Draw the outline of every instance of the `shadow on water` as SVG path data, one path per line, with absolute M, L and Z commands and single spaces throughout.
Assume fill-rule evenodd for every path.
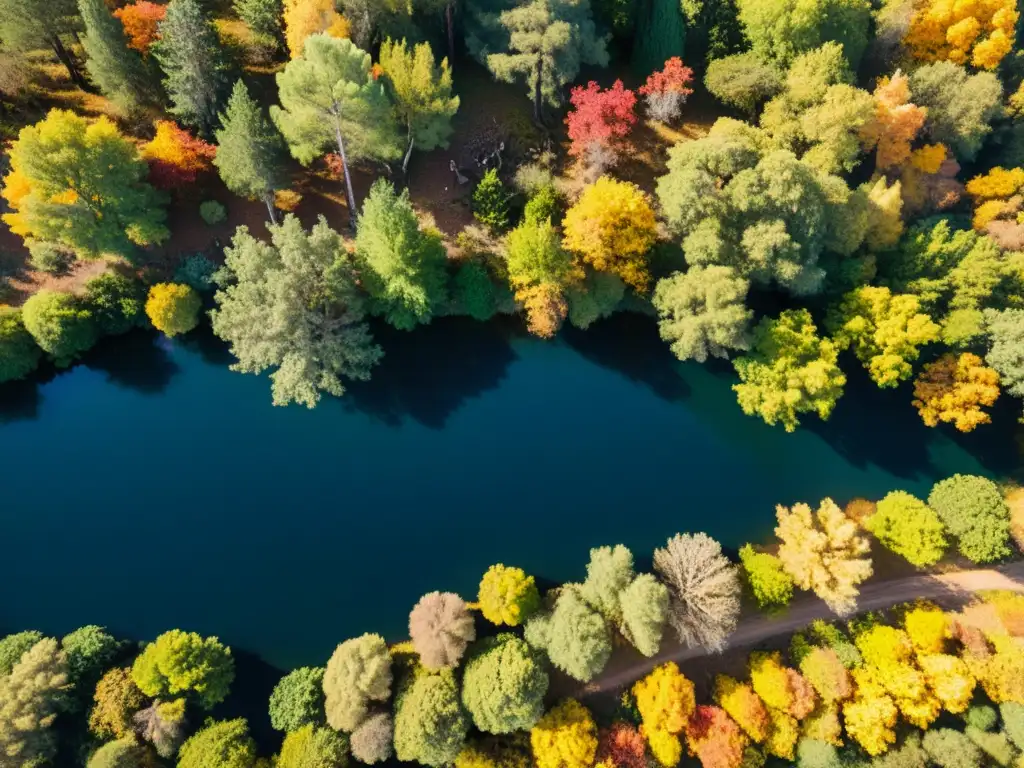
M 235 662 L 235 678 L 228 698 L 214 709 L 213 715 L 218 721 L 242 717 L 247 720 L 250 733 L 256 741 L 261 755 L 275 754 L 280 748 L 283 735 L 272 728 L 268 711 L 268 705 L 271 693 L 285 673 L 281 670 L 269 664 L 256 655 L 233 647 L 231 652 Z
M 680 377 L 677 368 L 678 362 L 658 334 L 657 325 L 653 318 L 631 312 L 620 312 L 609 318 L 597 321 L 585 331 L 566 325 L 558 336 L 562 341 L 587 360 L 608 369 L 621 373 L 631 381 L 644 386 L 666 401 L 682 401 L 691 394 L 690 386 Z
M 181 347 L 197 354 L 206 363 L 221 367 L 226 367 L 238 361 L 229 350 L 228 344 L 215 336 L 208 324 L 204 323 L 199 328 L 183 337 L 177 342 Z
M 372 372 L 371 381 L 350 383 L 343 400 L 347 407 L 369 415 L 390 426 L 399 426 L 407 417 L 431 429 L 442 429 L 448 420 L 467 400 L 499 387 L 516 355 L 510 344 L 512 326 L 500 319 L 486 323 L 455 317 L 440 319 L 409 332 L 399 331 L 377 321 L 370 326 L 375 339 L 385 352 L 383 360 Z
M 179 371 L 179 367 L 171 358 L 166 348 L 167 340 L 157 332 L 138 330 L 121 336 L 105 338 L 84 357 L 83 362 L 87 368 L 103 372 L 111 383 L 149 395 L 159 394 L 168 386 L 171 380 Z
M 25 380 L 8 382 L 0 385 L 0 425 L 23 420 L 33 420 L 38 418 L 40 406 L 42 401 L 41 390 L 42 382 L 39 377 L 35 376 Z

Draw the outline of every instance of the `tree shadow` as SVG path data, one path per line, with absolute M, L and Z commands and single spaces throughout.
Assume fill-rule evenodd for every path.
M 238 361 L 231 352 L 227 343 L 215 336 L 208 325 L 204 324 L 177 342 L 181 347 L 197 354 L 205 362 L 217 366 L 226 367 Z
M 399 426 L 407 417 L 431 429 L 442 429 L 448 420 L 467 400 L 499 387 L 516 355 L 510 344 L 513 331 L 509 321 L 498 319 L 484 323 L 463 317 L 439 318 L 411 332 L 398 331 L 379 321 L 372 322 L 371 327 L 375 340 L 386 352 L 382 361 L 372 372 L 369 382 L 351 382 L 342 401 L 346 407 L 369 415 L 390 426 Z
M 682 401 L 690 396 L 691 390 L 677 370 L 678 362 L 658 334 L 654 319 L 634 312 L 620 312 L 598 321 L 584 331 L 568 325 L 564 326 L 559 336 L 562 341 L 587 360 L 626 376 L 630 381 L 641 384 L 666 401 Z
M 104 339 L 84 357 L 83 364 L 91 369 L 103 372 L 111 384 L 149 395 L 158 394 L 165 390 L 174 376 L 180 371 L 180 367 L 173 361 L 167 351 L 165 338 L 155 332 L 138 330 L 119 336 Z
M 23 380 L 7 382 L 0 386 L 0 425 L 25 420 L 34 420 L 38 418 L 40 406 L 42 401 L 41 390 L 42 383 L 39 377 L 33 376 Z
M 285 673 L 254 654 L 234 646 L 231 650 L 235 665 L 235 677 L 228 698 L 216 707 L 213 714 L 219 721 L 243 717 L 247 720 L 250 734 L 256 741 L 261 755 L 275 754 L 280 750 L 283 734 L 273 729 L 270 722 L 268 705 L 271 693 Z

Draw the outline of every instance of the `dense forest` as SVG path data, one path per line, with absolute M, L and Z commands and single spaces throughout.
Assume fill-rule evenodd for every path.
M 832 499 L 777 507 L 776 542 L 770 547 L 742 546 L 737 565 L 707 534 L 676 534 L 652 553 L 652 572 L 638 572 L 633 553 L 622 544 L 591 549 L 583 580 L 542 591 L 536 578 L 518 567 L 495 564 L 485 571 L 472 604 L 453 592 L 429 592 L 409 612 L 407 641 L 391 643 L 371 632 L 340 643 L 324 666 L 296 668 L 279 679 L 264 705 L 278 738 L 260 748 L 247 721 L 229 707 L 237 670 L 231 649 L 215 637 L 173 629 L 142 645 L 119 640 L 100 626 L 85 626 L 57 640 L 32 629 L 0 638 L 0 767 L 76 765 L 92 768 L 335 768 L 396 760 L 439 768 L 675 768 L 686 753 L 707 768 L 760 768 L 768 759 L 810 768 L 926 766 L 945 768 L 1019 767 L 1024 759 L 1024 593 L 984 591 L 953 612 L 921 600 L 882 613 L 858 611 L 859 591 L 890 552 L 909 570 L 1004 560 L 1024 551 L 1024 489 L 999 486 L 979 476 L 956 475 L 936 483 L 925 501 L 895 490 L 876 503 L 858 498 L 842 509 Z M 783 615 L 798 591 L 813 593 L 840 621 L 815 620 L 781 646 L 709 660 L 756 611 Z M 674 651 L 697 657 L 696 680 L 688 679 L 672 659 Z M 244 691 L 248 711 L 264 707 Z M 698 693 L 714 702 L 697 705 Z
M 746 413 L 793 431 L 807 413 L 826 420 L 842 395 L 851 366 L 862 365 L 876 386 L 897 389 L 929 427 L 947 423 L 964 433 L 986 423 L 999 396 L 1024 396 L 1021 188 L 1024 184 L 1024 64 L 1015 43 L 1020 14 L 1012 0 L 642 0 L 234 0 L 139 0 L 0 0 L 0 120 L 5 133 L 2 252 L 9 305 L 0 314 L 0 381 L 26 377 L 44 360 L 59 367 L 72 364 L 101 337 L 146 325 L 172 336 L 193 330 L 205 313 L 244 373 L 270 372 L 273 403 L 315 405 L 323 394 L 343 395 L 346 380 L 368 380 L 385 351 L 373 340 L 371 316 L 407 331 L 443 315 L 521 314 L 530 333 L 552 339 L 566 321 L 582 329 L 617 310 L 648 312 L 679 360 L 731 359 L 738 403 Z M 507 88 L 479 83 L 480 74 L 523 90 L 512 107 Z M 228 226 L 227 247 L 201 229 Z M 249 200 L 266 208 L 261 223 Z

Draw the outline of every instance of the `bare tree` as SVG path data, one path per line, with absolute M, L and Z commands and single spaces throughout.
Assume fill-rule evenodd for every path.
M 655 569 L 671 592 L 669 622 L 674 628 L 681 642 L 688 646 L 700 646 L 713 651 L 720 651 L 724 648 L 727 637 L 735 628 L 740 605 L 739 601 L 740 583 L 736 567 L 722 553 L 720 543 L 703 533 L 691 534 L 678 534 L 669 539 L 665 548 L 655 550 L 653 561 Z
M 468 644 L 476 637 L 473 617 L 465 603 L 457 594 L 433 592 L 423 596 L 413 609 L 409 619 L 409 630 L 413 645 L 425 667 L 433 669 L 457 666 Z

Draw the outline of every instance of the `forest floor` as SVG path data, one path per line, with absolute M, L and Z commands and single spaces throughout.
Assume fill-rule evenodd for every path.
M 487 71 L 468 58 L 461 58 L 454 72 L 454 87 L 462 102 L 453 122 L 453 134 L 448 148 L 412 154 L 407 180 L 402 178 L 400 167 L 363 162 L 352 169 L 356 201 L 362 201 L 376 177 L 389 177 L 399 186 L 407 185 L 412 202 L 425 221 L 440 229 L 451 254 L 457 255 L 456 236 L 472 222 L 471 191 L 485 169 L 478 161 L 504 141 L 501 173 L 508 183 L 517 165 L 546 156 L 554 158 L 551 168 L 568 190 L 578 189 L 583 185 L 566 159 L 567 140 L 561 114 L 549 117 L 546 128 L 534 124 L 530 102 L 522 86 L 495 82 Z M 263 234 L 267 218 L 264 204 L 237 198 L 224 187 L 215 173 L 206 173 L 195 186 L 173 195 L 168 210 L 169 241 L 146 250 L 140 266 L 157 279 L 170 279 L 181 258 L 199 252 L 218 262 L 238 225 L 247 225 L 252 233 Z M 153 133 L 149 123 L 155 116 L 127 124 L 104 97 L 73 86 L 63 68 L 39 54 L 40 76 L 28 97 L 13 107 L 6 105 L 4 130 L 9 142 L 19 127 L 41 120 L 51 108 L 64 108 L 89 117 L 105 115 L 118 122 L 122 130 L 142 141 Z M 615 174 L 653 193 L 656 177 L 664 173 L 667 149 L 675 143 L 705 135 L 721 110 L 710 96 L 698 90 L 679 125 L 671 127 L 645 120 L 642 115 L 632 135 L 630 153 L 614 170 Z M 0 300 L 17 307 L 39 289 L 79 291 L 87 280 L 105 270 L 105 262 L 78 261 L 65 274 L 55 275 L 32 269 L 21 237 L 15 235 L 0 221 L 0 275 L 8 278 L 8 291 Z M 308 227 L 322 215 L 335 230 L 348 234 L 349 217 L 341 182 L 321 159 L 307 168 L 292 163 L 290 189 L 302 196 L 293 211 Z M 267 105 L 275 101 L 276 87 L 272 78 L 282 64 L 247 64 L 244 75 L 252 91 Z M 228 219 L 210 226 L 199 217 L 198 205 L 209 199 L 223 203 Z M 221 33 L 240 47 L 246 44 L 244 25 L 232 20 L 219 20 Z M 620 77 L 630 86 L 636 86 L 624 66 L 593 74 L 603 87 Z M 448 165 L 453 160 L 469 182 L 460 185 Z
M 556 677 L 563 696 L 605 698 L 605 706 L 613 707 L 619 691 L 643 677 L 655 667 L 666 662 L 676 662 L 702 695 L 709 696 L 715 675 L 724 673 L 743 677 L 748 653 L 754 647 L 782 648 L 788 645 L 789 636 L 816 620 L 834 620 L 836 616 L 823 601 L 813 596 L 805 596 L 794 601 L 783 614 L 775 616 L 754 612 L 742 617 L 721 654 L 715 654 L 702 648 L 681 646 L 673 635 L 654 658 L 646 658 L 629 646 L 617 647 L 603 673 L 588 684 L 582 685 L 561 675 Z M 1024 561 L 1017 561 L 989 569 L 968 569 L 942 573 L 878 579 L 863 586 L 858 599 L 857 613 L 890 608 L 904 603 L 927 599 L 947 609 L 960 609 L 980 592 L 999 590 L 1024 592 Z M 992 620 L 983 606 L 980 610 L 970 609 L 969 622 L 978 626 Z

